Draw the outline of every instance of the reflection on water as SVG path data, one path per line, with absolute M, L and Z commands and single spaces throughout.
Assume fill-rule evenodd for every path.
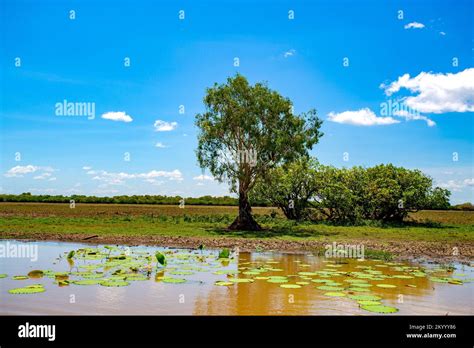
M 73 284 L 60 287 L 47 277 L 24 280 L 12 280 L 13 275 L 24 275 L 33 270 L 73 271 L 91 263 L 86 260 L 67 260 L 63 255 L 71 250 L 92 246 L 73 243 L 45 242 L 30 243 L 38 246 L 38 260 L 32 261 L 28 258 L 0 258 L 1 265 L 0 272 L 8 274 L 7 278 L 0 279 L 0 314 L 92 314 L 233 315 L 374 315 L 360 308 L 357 302 L 346 297 L 330 297 L 316 287 L 324 285 L 310 281 L 320 276 L 300 276 L 300 272 L 321 272 L 335 270 L 329 278 L 332 282 L 342 284 L 346 293 L 348 274 L 369 269 L 375 274 L 384 274 L 384 280 L 365 279 L 371 285 L 365 293 L 381 297 L 384 305 L 399 308 L 398 314 L 440 315 L 453 314 L 474 315 L 473 305 L 474 301 L 473 268 L 465 265 L 455 265 L 455 270 L 444 276 L 453 277 L 465 280 L 463 285 L 433 282 L 426 276 L 401 279 L 391 277 L 402 274 L 400 267 L 405 266 L 416 267 L 420 265 L 395 265 L 373 260 L 358 261 L 353 259 L 344 259 L 341 263 L 310 255 L 273 253 L 242 253 L 226 269 L 242 272 L 264 266 L 275 270 L 260 275 L 287 276 L 291 284 L 303 281 L 301 288 L 291 289 L 283 288 L 277 283 L 271 283 L 264 279 L 255 279 L 255 275 L 238 275 L 243 278 L 254 278 L 253 283 L 239 283 L 228 286 L 216 286 L 214 282 L 226 280 L 229 276 L 214 273 L 218 268 L 211 264 L 209 269 L 182 276 L 187 282 L 174 284 L 155 281 L 155 273 L 146 281 L 132 281 L 131 285 L 123 287 L 108 287 L 97 285 L 82 286 Z M 31 284 L 43 284 L 46 290 L 42 293 L 23 295 L 8 294 L 9 289 L 26 286 Z M 153 253 L 161 248 L 137 247 L 141 251 Z M 383 283 L 396 286 L 389 288 L 381 288 L 375 285 Z M 208 257 L 217 255 L 217 251 L 208 251 Z M 28 244 L 11 240 L 10 243 Z M 423 265 L 429 269 L 435 266 Z

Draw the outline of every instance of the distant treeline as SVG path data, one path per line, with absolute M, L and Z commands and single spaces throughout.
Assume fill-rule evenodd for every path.
M 71 199 L 76 203 L 118 204 L 147 204 L 170 205 L 178 205 L 184 197 L 176 196 L 148 195 L 133 195 L 131 196 L 125 195 L 109 197 L 103 197 L 80 195 L 62 196 L 64 195 L 33 195 L 28 192 L 19 195 L 5 194 L 0 194 L 0 202 L 27 202 L 50 203 L 70 203 Z M 198 198 L 189 197 L 184 199 L 185 205 L 205 205 L 228 206 L 238 206 L 238 199 L 228 196 L 218 197 L 208 196 L 196 197 Z M 265 202 L 256 202 L 258 206 L 266 206 Z
M 125 195 L 109 197 L 103 197 L 80 195 L 62 196 L 64 195 L 33 195 L 28 192 L 19 195 L 9 194 L 0 194 L 0 202 L 20 202 L 53 203 L 69 203 L 73 199 L 75 203 L 110 204 L 146 204 L 169 205 L 178 205 L 183 198 L 179 196 L 145 195 L 137 195 L 129 196 Z M 185 198 L 185 205 L 238 206 L 238 199 L 233 197 L 227 196 L 218 197 L 210 196 L 204 196 L 200 197 L 191 197 Z M 464 203 L 448 207 L 448 209 L 455 210 L 474 211 L 474 205 L 471 203 Z M 266 207 L 272 205 L 262 200 L 257 201 L 253 198 L 252 203 L 253 206 Z M 427 206 L 425 209 L 429 209 Z

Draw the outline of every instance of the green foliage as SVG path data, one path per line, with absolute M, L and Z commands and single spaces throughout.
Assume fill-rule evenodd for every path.
M 450 209 L 451 206 L 449 202 L 449 198 L 451 194 L 449 190 L 438 187 L 435 187 L 431 192 L 428 198 L 427 204 L 425 205 L 424 209 L 437 210 L 445 210 Z
M 465 203 L 459 204 L 452 207 L 453 210 L 472 211 L 474 211 L 474 205 L 471 203 L 467 202 Z
M 365 221 L 402 222 L 410 212 L 415 212 L 422 209 L 448 209 L 450 191 L 438 187 L 432 188 L 432 179 L 418 170 L 411 170 L 390 164 L 386 165 L 378 165 L 370 168 L 356 167 L 339 169 L 334 167 L 320 165 L 314 160 L 301 159 L 291 163 L 280 166 L 269 171 L 267 176 L 259 181 L 252 192 L 254 196 L 282 209 L 287 218 L 299 220 L 306 218 L 348 224 L 361 223 Z M 293 202 L 293 209 L 289 203 Z
M 342 221 L 355 222 L 359 220 L 402 221 L 406 218 L 409 212 L 414 212 L 431 206 L 435 202 L 444 206 L 448 204 L 449 191 L 437 188 L 432 189 L 432 179 L 418 170 L 411 170 L 390 164 L 386 165 L 381 164 L 367 169 L 360 167 L 338 169 L 330 167 L 325 167 L 318 173 L 322 189 L 317 195 L 318 200 L 317 209 L 331 221 Z
M 229 258 L 230 254 L 230 253 L 229 249 L 225 248 L 219 252 L 218 258 L 221 259 L 225 259 Z
M 251 194 L 252 200 L 268 201 L 271 205 L 280 208 L 288 219 L 293 220 L 302 220 L 308 216 L 310 201 L 314 196 L 321 189 L 317 174 L 319 164 L 313 159 L 309 159 L 305 157 L 298 160 L 273 169 L 266 174 L 264 178 L 260 179 L 254 187 Z M 272 215 L 273 219 L 276 214 Z
M 75 253 L 75 252 L 76 251 L 72 250 L 68 253 L 67 258 L 68 259 L 72 259 L 74 257 Z
M 9 194 L 0 194 L 0 202 L 29 202 L 52 203 L 62 203 L 69 204 L 72 199 L 76 203 L 89 203 L 112 204 L 146 204 L 169 205 L 178 205 L 182 197 L 176 196 L 146 195 L 135 195 L 129 196 L 125 195 L 109 197 L 102 197 L 79 195 L 66 196 L 60 195 L 31 195 L 31 193 L 23 193 L 19 195 Z M 234 206 L 238 205 L 238 201 L 236 198 L 228 196 L 218 197 L 208 196 L 196 197 L 185 197 L 186 205 L 204 205 L 227 206 Z

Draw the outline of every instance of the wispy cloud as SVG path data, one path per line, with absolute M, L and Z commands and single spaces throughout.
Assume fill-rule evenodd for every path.
M 154 124 L 155 131 L 160 132 L 167 131 L 171 131 L 177 128 L 178 124 L 177 122 L 168 122 L 160 120 L 156 120 Z
M 440 187 L 445 188 L 449 190 L 456 191 L 462 191 L 463 188 L 468 188 L 466 187 L 474 188 L 474 178 L 467 178 L 463 180 L 449 180 L 446 182 L 441 182 L 437 184 Z
M 105 183 L 109 185 L 124 185 L 126 180 L 135 179 L 141 179 L 148 183 L 151 180 L 159 178 L 163 178 L 174 181 L 182 181 L 183 179 L 182 173 L 176 169 L 172 171 L 162 171 L 152 170 L 148 172 L 142 173 L 111 172 L 108 172 L 104 170 L 90 170 L 85 173 L 92 176 L 92 180 L 96 180 Z
M 343 124 L 347 124 L 361 126 L 366 126 L 389 125 L 399 123 L 399 121 L 391 117 L 382 117 L 376 116 L 374 112 L 368 108 L 364 108 L 356 111 L 345 111 L 340 113 L 330 112 L 328 115 L 328 120 L 332 122 Z
M 429 127 L 432 127 L 436 125 L 434 121 L 430 119 L 426 116 L 417 114 L 413 114 L 405 110 L 398 110 L 393 113 L 396 116 L 403 118 L 408 121 L 421 120 L 426 122 Z
M 120 112 L 116 112 L 110 111 L 112 112 L 107 112 L 102 115 L 101 117 L 108 120 L 115 121 L 124 122 L 128 123 L 133 121 L 133 119 L 129 114 L 128 116 L 125 112 L 119 111 Z
M 407 24 L 403 27 L 406 29 L 421 29 L 425 27 L 426 26 L 422 23 L 416 22 L 412 22 Z
M 285 57 L 283 58 L 287 58 L 295 55 L 296 54 L 296 50 L 292 49 L 291 49 L 287 51 L 286 51 L 283 56 Z
M 3 175 L 6 177 L 22 177 L 25 175 L 37 172 L 41 174 L 35 178 L 39 178 L 44 179 L 51 175 L 48 173 L 54 172 L 54 169 L 50 167 L 45 167 L 32 165 L 30 164 L 31 165 L 21 166 L 19 165 L 11 168 Z
M 155 145 L 155 147 L 160 148 L 166 148 L 169 147 L 160 142 L 157 142 Z
M 193 180 L 202 181 L 212 181 L 215 179 L 211 176 L 209 176 L 207 175 L 201 174 L 201 175 L 194 177 L 193 176 Z

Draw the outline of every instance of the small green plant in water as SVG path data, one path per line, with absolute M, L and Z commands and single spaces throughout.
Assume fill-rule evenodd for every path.
M 160 264 L 165 267 L 167 264 L 166 258 L 165 255 L 158 251 L 155 254 L 155 256 L 157 260 L 158 264 Z
M 219 252 L 218 258 L 221 259 L 225 259 L 229 258 L 230 254 L 230 250 L 226 248 L 225 248 Z

